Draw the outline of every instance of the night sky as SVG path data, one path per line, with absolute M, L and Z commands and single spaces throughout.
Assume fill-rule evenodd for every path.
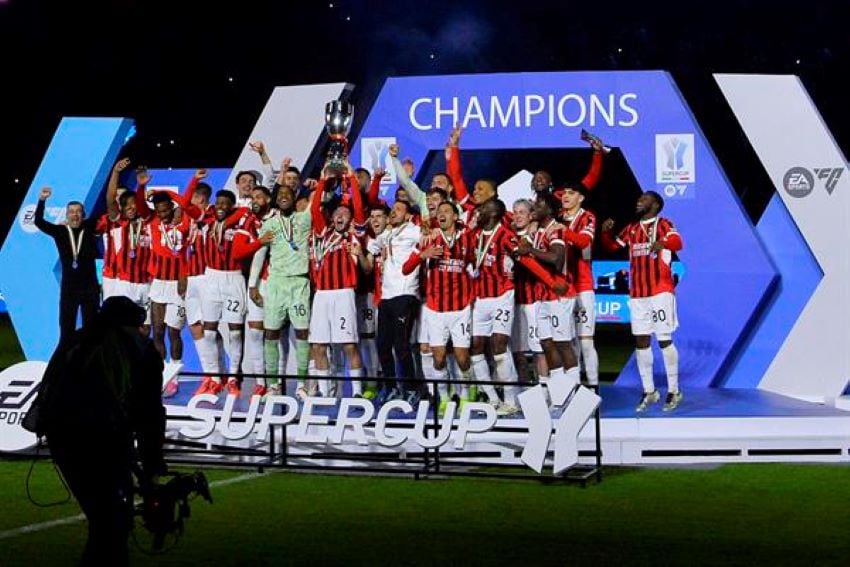
M 660 69 L 671 71 L 752 218 L 758 218 L 773 188 L 710 75 L 716 71 L 799 74 L 845 154 L 850 144 L 850 112 L 839 84 L 850 65 L 849 2 L 825 1 L 788 4 L 752 1 L 678 2 L 608 2 L 460 1 L 381 2 L 360 0 L 283 2 L 173 2 L 126 0 L 71 2 L 27 0 L 0 0 L 0 45 L 4 95 L 0 112 L 3 150 L 0 154 L 0 187 L 8 201 L 0 217 L 0 238 L 4 236 L 62 116 L 126 116 L 136 120 L 138 133 L 130 149 L 135 162 L 155 167 L 232 166 L 274 85 L 348 81 L 358 86 L 354 100 L 373 97 L 387 76 L 511 71 Z

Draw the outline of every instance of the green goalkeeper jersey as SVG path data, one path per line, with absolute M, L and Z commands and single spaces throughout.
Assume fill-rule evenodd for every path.
M 309 268 L 309 237 L 312 230 L 312 218 L 309 209 L 302 212 L 294 212 L 288 216 L 276 211 L 263 221 L 260 235 L 270 230 L 274 233 L 275 239 L 269 246 L 269 275 L 286 276 L 298 276 L 307 275 Z

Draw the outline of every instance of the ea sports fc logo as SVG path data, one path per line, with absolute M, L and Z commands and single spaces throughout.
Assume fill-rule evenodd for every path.
M 783 178 L 783 186 L 788 194 L 796 198 L 802 198 L 808 196 L 814 188 L 814 177 L 810 171 L 805 167 L 791 167 L 785 174 Z

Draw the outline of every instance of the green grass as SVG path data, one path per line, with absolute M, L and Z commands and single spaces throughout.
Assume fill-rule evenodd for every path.
M 586 487 L 520 481 L 461 479 L 415 481 L 405 478 L 361 477 L 274 473 L 214 489 L 214 505 L 195 500 L 185 534 L 176 550 L 152 559 L 133 549 L 133 565 L 252 565 L 297 564 L 396 565 L 465 564 L 564 565 L 568 563 L 717 565 L 786 564 L 847 565 L 850 550 L 850 493 L 847 489 L 849 468 L 838 466 L 788 465 L 728 465 L 713 469 L 608 469 L 604 482 Z M 0 541 L 3 565 L 68 564 L 81 552 L 85 537 L 85 524 L 79 523 Z M 0 530 L 79 513 L 72 503 L 53 509 L 37 509 L 27 502 L 24 487 L 27 462 L 0 462 L 0 497 L 4 503 Z M 40 499 L 56 499 L 62 492 L 46 461 L 36 465 L 34 493 Z M 210 471 L 211 481 L 229 478 L 243 473 Z

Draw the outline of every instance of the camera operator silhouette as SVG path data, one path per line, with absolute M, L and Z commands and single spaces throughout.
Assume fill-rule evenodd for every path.
M 141 494 L 148 492 L 156 485 L 156 477 L 167 472 L 163 456 L 165 412 L 161 399 L 163 363 L 151 340 L 139 331 L 145 320 L 145 311 L 125 297 L 111 297 L 105 301 L 95 319 L 57 347 L 45 373 L 36 415 L 38 433 L 45 433 L 52 457 L 80 505 L 88 521 L 88 537 L 81 565 L 125 565 L 128 560 L 128 537 L 133 524 L 133 474 L 137 477 Z

